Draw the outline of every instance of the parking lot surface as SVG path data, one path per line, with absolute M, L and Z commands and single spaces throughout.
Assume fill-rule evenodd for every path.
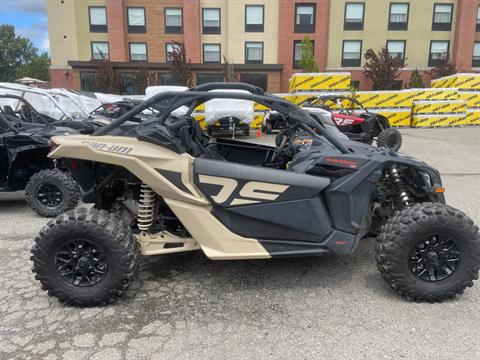
M 46 221 L 29 210 L 21 193 L 0 194 L 0 359 L 269 359 L 480 359 L 480 283 L 452 301 L 439 304 L 411 303 L 394 294 L 382 279 L 375 266 L 372 239 L 365 240 L 353 256 L 344 258 L 316 258 L 243 261 L 209 261 L 201 252 L 154 257 L 143 260 L 137 279 L 117 305 L 100 308 L 81 309 L 63 306 L 43 292 L 31 273 L 30 250 L 35 236 Z M 452 129 L 402 129 L 404 138 L 403 153 L 420 158 L 439 169 L 446 187 L 447 202 L 466 213 L 480 224 L 480 127 Z M 252 136 L 252 141 L 271 142 L 272 136 L 257 139 Z

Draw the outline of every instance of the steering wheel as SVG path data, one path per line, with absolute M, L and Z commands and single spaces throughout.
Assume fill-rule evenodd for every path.
M 283 135 L 282 135 L 279 143 L 272 156 L 272 162 L 274 162 L 283 151 L 287 145 L 288 143 L 288 136 L 283 133 Z

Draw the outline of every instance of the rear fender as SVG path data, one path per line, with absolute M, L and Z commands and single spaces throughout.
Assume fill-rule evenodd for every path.
M 101 137 L 82 135 L 56 137 L 52 139 L 56 146 L 49 156 L 55 158 L 77 159 L 119 166 L 124 168 L 146 184 L 162 197 L 202 205 L 207 205 L 208 201 L 197 189 L 193 182 L 192 168 L 193 158 L 185 153 L 179 154 L 154 144 L 127 137 L 107 136 Z

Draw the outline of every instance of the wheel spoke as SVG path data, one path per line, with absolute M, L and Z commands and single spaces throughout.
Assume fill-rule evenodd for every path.
M 85 287 L 94 286 L 105 278 L 108 268 L 105 256 L 100 247 L 88 240 L 79 239 L 70 241 L 57 251 L 55 260 L 57 269 L 59 273 L 67 283 L 80 287 Z
M 412 249 L 409 254 L 409 266 L 411 271 L 420 279 L 424 281 L 433 282 L 440 281 L 445 279 L 455 272 L 461 259 L 459 250 L 454 240 L 434 234 L 420 239 L 416 245 Z

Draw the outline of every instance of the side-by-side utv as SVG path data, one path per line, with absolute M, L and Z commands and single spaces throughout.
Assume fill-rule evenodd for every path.
M 41 230 L 32 249 L 33 271 L 47 293 L 70 305 L 91 306 L 112 303 L 120 297 L 132 282 L 140 255 L 154 255 L 199 250 L 211 259 L 266 259 L 282 257 L 353 254 L 362 238 L 376 234 L 376 262 L 381 275 L 398 294 L 410 300 L 436 302 L 459 295 L 477 279 L 480 265 L 480 238 L 477 227 L 467 215 L 445 203 L 444 190 L 438 171 L 422 161 L 382 148 L 378 148 L 339 136 L 337 127 L 325 125 L 317 116 L 279 98 L 266 95 L 258 88 L 242 83 L 214 83 L 183 92 L 167 92 L 154 96 L 92 135 L 57 136 L 53 138 L 51 157 L 70 170 L 82 189 L 83 201 L 95 205 L 90 209 L 78 209 L 60 215 Z M 202 132 L 192 115 L 196 107 L 212 99 L 240 99 L 254 101 L 284 115 L 289 123 L 276 147 L 232 140 L 210 138 Z M 132 137 L 111 136 L 111 132 L 150 106 L 159 111 L 148 120 L 138 124 Z M 171 112 L 182 106 L 189 107 L 185 115 L 173 116 Z M 246 90 L 250 93 L 209 91 L 213 88 Z

